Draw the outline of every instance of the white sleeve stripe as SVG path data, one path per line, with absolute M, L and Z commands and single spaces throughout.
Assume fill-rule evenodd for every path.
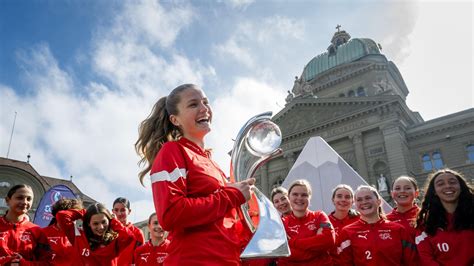
M 339 245 L 341 246 L 337 248 L 337 252 L 338 254 L 342 253 L 343 250 L 351 245 L 351 239 L 350 241 L 349 239 L 344 241 Z
M 424 232 L 422 232 L 421 235 L 420 235 L 415 238 L 415 242 L 417 245 L 427 237 L 427 234 Z
M 152 183 L 163 181 L 167 181 L 174 182 L 178 180 L 178 178 L 182 177 L 186 180 L 186 169 L 182 168 L 176 168 L 170 173 L 165 170 L 155 173 L 150 176 L 151 182 Z

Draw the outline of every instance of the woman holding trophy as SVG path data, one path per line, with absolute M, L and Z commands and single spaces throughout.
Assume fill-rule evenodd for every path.
M 253 178 L 234 183 L 227 183 L 225 174 L 211 158 L 210 150 L 205 148 L 204 137 L 211 131 L 212 111 L 204 92 L 197 86 L 192 84 L 184 84 L 174 89 L 169 95 L 158 100 L 148 118 L 140 124 L 139 137 L 134 146 L 142 158 L 140 163 L 145 163 L 146 167 L 139 175 L 142 183 L 145 175 L 150 172 L 155 207 L 158 218 L 164 230 L 169 231 L 172 238 L 164 265 L 239 265 L 242 246 L 242 227 L 240 221 L 236 220 L 236 209 L 251 197 L 251 186 L 256 182 Z

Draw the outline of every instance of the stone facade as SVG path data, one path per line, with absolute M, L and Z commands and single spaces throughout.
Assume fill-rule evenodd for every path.
M 407 106 L 406 99 L 409 92 L 401 75 L 394 63 L 390 61 L 375 47 L 373 41 L 365 39 L 362 46 L 354 46 L 355 40 L 349 41 L 350 37 L 338 31 L 333 38 L 330 51 L 314 57 L 306 66 L 300 78 L 296 77 L 293 89 L 289 93 L 285 107 L 271 119 L 281 127 L 283 137 L 282 148 L 284 153 L 268 162 L 266 166 L 257 172 L 257 184 L 264 193 L 268 195 L 272 188 L 282 183 L 308 139 L 314 136 L 321 136 L 370 184 L 376 186 L 378 178 L 383 174 L 389 186 L 395 178 L 401 175 L 415 176 L 422 188 L 428 174 L 440 167 L 448 167 L 462 172 L 471 183 L 474 178 L 474 154 L 468 154 L 474 147 L 474 108 L 427 121 Z M 338 51 L 359 55 L 356 60 L 344 62 L 325 69 L 324 64 L 332 61 L 331 56 L 337 55 Z M 386 199 L 390 200 L 389 193 L 384 193 Z M 344 38 L 337 46 L 337 38 Z

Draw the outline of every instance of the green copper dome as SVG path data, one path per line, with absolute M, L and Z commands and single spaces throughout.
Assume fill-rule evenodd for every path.
M 355 61 L 365 56 L 373 54 L 381 54 L 377 45 L 372 39 L 354 38 L 345 43 L 338 46 L 330 46 L 329 51 L 314 57 L 305 67 L 302 75 L 303 81 L 309 81 L 316 77 L 319 74 L 327 70 L 342 64 Z

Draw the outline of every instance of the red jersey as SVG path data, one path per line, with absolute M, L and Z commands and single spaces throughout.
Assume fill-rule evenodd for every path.
M 359 220 L 359 216 L 357 216 L 349 217 L 349 215 L 345 217 L 345 218 L 341 220 L 335 217 L 334 214 L 335 212 L 333 211 L 328 217 L 333 227 L 337 237 L 338 232 L 344 227 L 355 222 Z
M 278 261 L 278 265 L 332 265 L 332 259 L 330 255 L 330 250 L 334 248 L 335 240 L 335 234 L 328 217 L 323 211 L 308 211 L 304 217 L 298 218 L 293 213 L 287 216 L 283 217 L 283 222 L 289 241 L 289 245 L 291 253 L 290 257 L 286 258 L 280 258 Z
M 240 221 L 236 219 L 236 208 L 246 201 L 242 193 L 236 188 L 226 186 L 226 176 L 211 158 L 210 153 L 183 137 L 179 140 L 165 143 L 157 155 L 151 170 L 151 178 L 154 202 L 158 219 L 164 230 L 169 231 L 173 238 L 169 247 L 169 254 L 166 260 L 166 265 L 239 265 L 240 261 L 241 243 Z
M 141 230 L 133 225 L 132 223 L 127 223 L 126 228 L 132 233 L 134 237 L 134 241 L 133 241 L 121 252 L 119 257 L 118 260 L 118 265 L 123 266 L 132 265 L 133 263 L 134 252 L 137 247 L 142 245 L 145 241 L 144 236 Z
M 413 239 L 414 239 L 417 234 L 417 231 L 415 230 L 416 224 L 417 215 L 420 209 L 417 205 L 415 205 L 407 211 L 402 213 L 397 210 L 397 208 L 395 208 L 388 214 L 387 215 L 387 219 L 394 222 L 398 223 L 405 227 L 405 229 L 409 232 Z
M 20 254 L 23 257 L 20 260 L 20 265 L 49 265 L 49 261 L 51 260 L 51 251 L 46 238 L 44 234 L 39 226 L 30 222 L 26 217 L 21 221 L 17 223 L 12 223 L 6 220 L 5 215 L 0 218 L 0 265 L 4 265 L 10 262 L 14 258 L 16 253 Z
M 373 224 L 369 224 L 361 219 L 354 223 L 345 227 L 341 230 L 338 245 L 339 261 L 340 265 L 363 265 L 368 266 L 385 265 L 389 266 L 394 265 L 415 265 L 416 252 L 414 244 L 405 228 L 399 224 L 382 219 Z
M 350 217 L 348 214 L 344 219 L 339 219 L 334 216 L 335 211 L 333 211 L 328 217 L 334 229 L 336 237 L 336 243 L 338 243 L 339 239 L 339 234 L 342 229 L 342 228 L 359 220 L 359 216 L 354 216 Z M 338 265 L 339 257 L 337 253 L 337 247 L 335 246 L 331 251 L 330 253 L 332 258 L 335 265 Z
M 166 239 L 158 246 L 154 246 L 150 240 L 141 246 L 136 248 L 134 255 L 135 266 L 147 266 L 156 265 L 161 266 L 168 255 L 167 251 L 170 241 Z
M 76 262 L 80 260 L 80 258 L 72 245 L 63 231 L 59 229 L 59 227 L 55 224 L 54 224 L 42 229 L 45 235 L 52 250 L 52 257 L 51 264 L 59 266 L 71 266 L 72 262 Z
M 448 215 L 448 223 L 447 230 L 445 230 L 438 228 L 435 235 L 431 236 L 424 232 L 422 232 L 415 238 L 421 264 L 425 266 L 444 265 L 469 266 L 474 265 L 474 250 L 473 246 L 474 242 L 474 229 L 455 231 L 453 228 L 453 215 Z
M 81 219 L 85 213 L 85 210 L 79 210 L 72 209 L 68 210 L 59 211 L 56 215 L 57 222 L 62 230 L 64 230 L 66 235 L 80 257 L 81 258 L 80 265 L 89 266 L 117 266 L 118 255 L 133 241 L 133 236 L 131 232 L 129 232 L 127 228 L 123 226 L 121 222 L 116 219 L 111 219 L 109 226 L 112 230 L 118 233 L 118 236 L 111 242 L 105 246 L 101 246 L 91 250 L 87 237 L 82 228 L 78 228 L 74 223 L 75 220 Z

